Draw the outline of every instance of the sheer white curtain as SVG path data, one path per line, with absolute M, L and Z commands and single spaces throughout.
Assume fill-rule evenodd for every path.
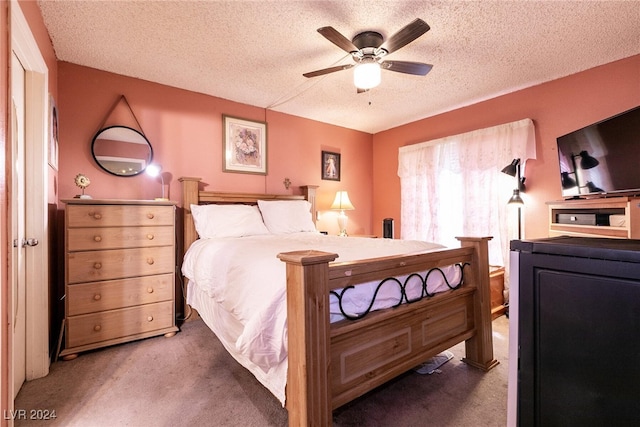
M 517 186 L 517 179 L 500 171 L 515 158 L 521 159 L 522 165 L 528 159 L 535 158 L 535 137 L 533 121 L 527 118 L 519 121 L 404 147 L 400 147 L 398 174 L 401 179 L 401 238 L 432 241 L 455 247 L 459 245 L 455 236 L 492 236 L 489 246 L 490 265 L 507 266 L 510 240 L 517 237 L 517 210 L 506 204 Z

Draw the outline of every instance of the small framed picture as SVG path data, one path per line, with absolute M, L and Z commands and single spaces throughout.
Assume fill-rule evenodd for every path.
M 341 155 L 338 153 L 326 151 L 322 151 L 322 155 L 321 162 L 322 171 L 321 178 L 324 180 L 329 180 L 340 181 L 341 167 Z
M 58 152 L 59 148 L 58 139 L 59 135 L 58 128 L 58 113 L 56 104 L 54 99 L 51 94 L 49 98 L 50 120 L 50 131 L 48 149 L 48 163 L 53 169 L 58 170 Z
M 223 115 L 223 172 L 229 172 L 246 173 L 267 175 L 267 124 L 263 122 L 254 121 Z

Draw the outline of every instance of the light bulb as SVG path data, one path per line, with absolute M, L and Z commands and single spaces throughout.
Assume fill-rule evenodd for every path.
M 365 90 L 373 88 L 379 85 L 381 81 L 381 74 L 380 65 L 374 61 L 368 61 L 366 62 L 362 62 L 355 67 L 354 72 L 354 83 L 357 88 Z

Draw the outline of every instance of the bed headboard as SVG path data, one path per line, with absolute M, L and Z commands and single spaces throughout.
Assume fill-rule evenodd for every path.
M 201 178 L 191 177 L 181 177 L 177 180 L 181 182 L 182 188 L 183 228 L 183 251 L 186 251 L 193 242 L 198 238 L 190 208 L 191 203 L 197 205 L 206 204 L 257 204 L 257 200 L 308 200 L 311 204 L 311 211 L 313 220 L 317 219 L 316 196 L 316 190 L 318 186 L 313 185 L 301 186 L 302 194 L 298 195 L 274 194 L 240 193 L 218 192 L 200 190 L 200 186 Z

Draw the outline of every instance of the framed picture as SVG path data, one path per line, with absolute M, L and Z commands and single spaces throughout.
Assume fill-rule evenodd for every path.
M 223 115 L 223 172 L 249 173 L 267 175 L 267 126 L 265 122 L 252 121 L 234 117 Z
M 53 169 L 58 170 L 58 151 L 59 147 L 58 142 L 58 113 L 54 98 L 50 95 L 49 99 L 50 115 L 50 130 L 48 152 L 48 163 Z
M 322 155 L 321 164 L 322 172 L 321 176 L 323 180 L 329 180 L 340 181 L 341 166 L 339 153 L 330 152 L 326 151 L 322 151 Z

